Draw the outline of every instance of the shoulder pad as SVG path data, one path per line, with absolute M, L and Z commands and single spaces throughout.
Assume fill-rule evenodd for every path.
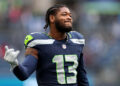
M 83 38 L 83 34 L 82 36 L 79 32 L 73 31 L 72 31 L 68 33 L 69 36 L 71 41 L 76 44 L 83 44 L 84 46 L 85 42 L 85 39 Z
M 42 43 L 45 44 L 46 44 L 47 39 L 46 41 L 47 38 L 48 40 L 48 38 L 45 33 L 41 33 L 35 32 L 33 33 L 32 33 L 26 36 L 24 42 L 25 48 L 27 48 L 29 44 L 37 41 L 38 43 L 38 40 L 40 44 L 41 43 L 42 45 Z M 49 41 L 47 42 L 48 44 L 49 42 Z M 52 41 L 50 41 L 50 42 L 51 42 Z M 32 46 L 33 48 L 33 45 Z
M 41 33 L 35 32 L 33 33 L 31 33 L 25 37 L 24 44 L 26 48 L 28 44 L 28 43 L 35 39 L 38 39 L 38 36 L 39 38 Z
M 32 40 L 33 39 L 32 35 L 28 35 L 25 37 L 24 44 L 26 47 L 28 43 L 28 42 Z
M 82 34 L 76 31 L 72 31 L 68 33 L 71 35 L 71 38 L 82 39 L 84 38 Z

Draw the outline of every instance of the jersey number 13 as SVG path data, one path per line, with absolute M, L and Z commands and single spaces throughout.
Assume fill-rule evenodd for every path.
M 76 69 L 78 65 L 78 59 L 77 55 L 55 55 L 53 59 L 52 60 L 53 63 L 56 63 L 56 70 L 57 76 L 57 80 L 59 84 L 72 84 L 76 83 L 77 78 L 76 80 L 77 73 Z M 65 76 L 65 71 L 64 66 L 65 62 L 73 62 L 73 65 L 72 66 L 68 66 L 68 73 L 73 73 L 74 75 L 67 77 L 69 76 Z

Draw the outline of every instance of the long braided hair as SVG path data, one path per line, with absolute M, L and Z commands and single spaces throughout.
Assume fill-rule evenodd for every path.
M 46 25 L 45 23 L 44 29 L 46 30 L 50 23 L 49 16 L 51 15 L 55 15 L 59 9 L 63 7 L 68 7 L 65 5 L 57 4 L 53 6 L 48 9 L 46 13 L 45 19 Z

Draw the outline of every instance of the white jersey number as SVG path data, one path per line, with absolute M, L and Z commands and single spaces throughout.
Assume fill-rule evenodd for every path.
M 78 60 L 77 55 L 55 55 L 53 59 L 52 60 L 53 63 L 56 63 L 56 70 L 57 76 L 57 80 L 59 84 L 72 84 L 76 83 L 77 78 L 76 80 L 77 73 L 76 69 L 78 65 Z M 68 71 L 69 73 L 73 73 L 75 75 L 71 76 L 68 76 L 70 77 L 65 76 L 65 71 L 64 66 L 65 62 L 71 62 L 75 63 L 71 66 L 68 66 Z

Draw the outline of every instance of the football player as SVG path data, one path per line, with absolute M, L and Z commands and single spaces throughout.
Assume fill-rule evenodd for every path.
M 17 78 L 21 80 L 26 80 L 35 70 L 36 72 L 36 77 L 38 85 L 39 86 L 89 86 L 88 81 L 86 74 L 85 67 L 84 69 L 83 54 L 83 49 L 85 41 L 83 37 L 80 33 L 73 31 L 72 30 L 72 15 L 68 7 L 64 5 L 55 5 L 53 6 L 47 10 L 46 17 L 46 24 L 44 28 L 45 30 L 49 25 L 50 31 L 47 33 L 32 33 L 26 36 L 24 43 L 26 51 L 25 52 L 25 60 L 20 64 L 17 59 L 17 57 L 19 53 L 19 51 L 15 51 L 14 49 L 9 49 L 6 45 L 6 50 L 4 58 L 7 62 L 11 64 L 11 67 L 13 72 L 16 76 Z

